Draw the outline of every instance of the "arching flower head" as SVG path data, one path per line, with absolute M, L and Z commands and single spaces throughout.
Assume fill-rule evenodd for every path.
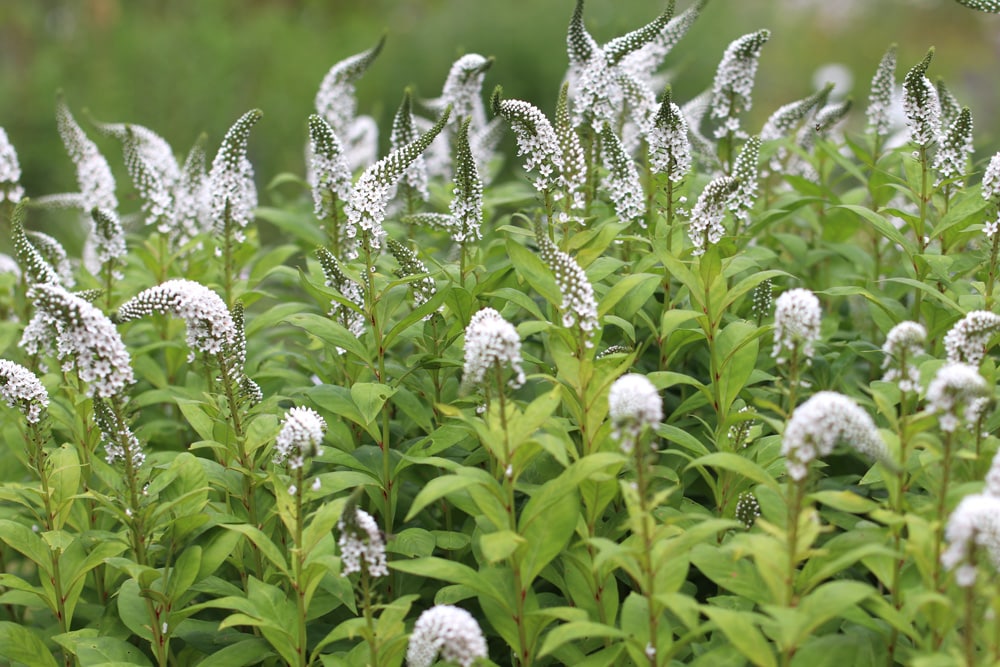
M 666 173 L 671 182 L 678 183 L 685 177 L 691 168 L 692 160 L 688 123 L 679 106 L 672 101 L 672 91 L 668 85 L 654 120 L 654 124 L 647 138 L 650 167 L 656 173 Z
M 139 293 L 120 307 L 118 313 L 119 322 L 128 322 L 154 313 L 171 314 L 183 318 L 187 326 L 187 343 L 190 349 L 192 360 L 195 351 L 211 354 L 216 354 L 227 351 L 236 343 L 235 336 L 236 329 L 231 314 L 220 297 L 213 291 L 197 282 L 184 279 L 173 279 Z
M 315 99 L 316 112 L 325 119 L 338 137 L 344 137 L 350 125 L 355 118 L 356 108 L 355 83 L 374 61 L 384 46 L 384 37 L 372 48 L 344 59 L 333 65 L 323 79 Z
M 992 213 L 989 220 L 984 224 L 984 233 L 990 240 L 1000 228 L 1000 151 L 992 156 L 982 180 L 981 192 L 984 199 L 991 203 Z
M 789 475 L 795 481 L 804 480 L 808 472 L 808 464 L 814 459 L 829 455 L 838 443 L 846 443 L 858 452 L 879 460 L 888 460 L 888 451 L 870 416 L 851 399 L 839 393 L 822 390 L 795 409 L 782 437 L 782 453 L 787 459 L 786 463 Z
M 646 223 L 644 219 L 646 208 L 643 188 L 635 162 L 626 152 L 619 138 L 611 129 L 609 125 L 605 124 L 600 134 L 601 138 L 602 158 L 605 169 L 605 174 L 602 179 L 602 186 L 614 204 L 616 216 L 624 223 L 636 221 L 645 229 Z
M 62 202 L 88 212 L 95 207 L 117 210 L 118 202 L 115 193 L 115 181 L 107 161 L 96 145 L 84 132 L 75 119 L 61 96 L 57 99 L 56 114 L 57 126 L 66 150 L 75 166 L 79 193 L 70 195 L 70 199 Z
M 329 217 L 334 213 L 332 200 L 333 196 L 343 201 L 349 196 L 351 188 L 351 172 L 346 160 L 341 142 L 327 121 L 317 114 L 313 114 L 308 118 L 309 139 L 307 179 L 313 196 L 314 206 L 314 214 L 321 219 Z
M 407 667 L 429 667 L 434 664 L 439 654 L 442 660 L 466 667 L 473 665 L 479 658 L 488 658 L 486 641 L 478 624 L 472 615 L 464 609 L 449 605 L 436 605 L 422 613 L 416 622 L 408 644 L 406 659 Z
M 954 179 L 954 186 L 960 188 L 965 184 L 961 177 L 967 172 L 969 156 L 973 153 L 973 127 L 971 113 L 968 107 L 963 107 L 957 116 L 940 139 L 940 144 L 937 152 L 934 157 L 932 165 L 939 177 L 936 184 L 948 179 Z
M 715 133 L 716 138 L 721 138 L 731 134 L 737 137 L 741 136 L 739 115 L 751 108 L 752 104 L 751 96 L 760 54 L 763 46 L 770 39 L 770 31 L 765 29 L 744 35 L 731 43 L 727 48 L 717 69 L 712 88 L 711 117 L 721 122 Z
M 501 100 L 502 90 L 498 87 L 495 91 L 491 100 L 494 113 L 503 118 L 510 124 L 517 141 L 519 156 L 525 156 L 524 171 L 538 173 L 533 182 L 536 190 L 543 194 L 553 193 L 557 200 L 562 194 L 554 191 L 560 186 L 562 172 L 564 168 L 562 150 L 553 126 L 545 115 L 533 105 L 521 100 Z
M 56 354 L 64 363 L 63 368 L 68 371 L 75 367 L 79 376 L 87 385 L 87 396 L 108 397 L 121 393 L 134 379 L 130 356 L 120 336 L 111 320 L 90 303 L 57 285 L 43 283 L 32 286 L 27 295 L 37 310 L 36 316 L 25 330 L 20 344 L 31 355 L 49 347 L 54 336 Z

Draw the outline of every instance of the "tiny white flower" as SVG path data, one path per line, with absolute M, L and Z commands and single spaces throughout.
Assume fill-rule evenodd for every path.
M 635 441 L 645 428 L 655 428 L 663 418 L 662 400 L 655 386 L 643 375 L 631 373 L 619 377 L 612 385 L 608 395 L 609 413 L 613 428 L 613 437 L 622 439 L 621 446 L 626 453 L 630 453 Z
M 778 297 L 775 310 L 774 349 L 772 356 L 782 363 L 779 355 L 783 349 L 800 349 L 807 360 L 812 358 L 815 342 L 820 338 L 821 308 L 818 298 L 810 291 L 802 288 L 796 288 L 785 292 Z
M 515 388 L 521 386 L 525 381 L 520 350 L 521 341 L 516 329 L 495 310 L 491 308 L 484 308 L 473 315 L 466 330 L 465 343 L 465 358 L 462 381 L 463 387 L 469 388 L 483 385 L 487 380 L 487 374 L 498 366 L 510 365 L 515 376 L 508 383 Z
M 341 533 L 338 543 L 341 552 L 342 566 L 341 576 L 345 577 L 354 572 L 360 572 L 364 566 L 371 577 L 382 577 L 388 575 L 385 550 L 385 541 L 375 519 L 365 511 L 355 507 L 352 517 L 347 509 L 338 522 L 337 526 Z

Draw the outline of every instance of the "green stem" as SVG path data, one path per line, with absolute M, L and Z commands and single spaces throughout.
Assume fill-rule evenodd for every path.
M 303 504 L 304 464 L 295 470 L 295 526 L 293 538 L 294 546 L 292 553 L 293 557 L 293 575 L 295 579 L 294 586 L 296 594 L 298 617 L 297 655 L 299 659 L 298 663 L 299 667 L 304 667 L 311 661 L 308 659 L 307 630 L 306 583 L 303 576 L 304 564 L 306 555 L 303 546 Z

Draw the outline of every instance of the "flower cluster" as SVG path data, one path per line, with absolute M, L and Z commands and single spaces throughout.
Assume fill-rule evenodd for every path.
M 612 436 L 622 441 L 621 446 L 625 453 L 630 453 L 637 439 L 644 429 L 657 427 L 663 418 L 662 401 L 655 386 L 643 375 L 631 373 L 619 377 L 611 386 L 608 397 L 609 413 L 613 428 Z
M 536 227 L 536 237 L 541 258 L 547 264 L 554 275 L 562 297 L 560 308 L 562 315 L 562 323 L 565 328 L 578 327 L 585 346 L 589 348 L 593 346 L 593 339 L 598 327 L 598 309 L 593 287 L 583 270 L 573 257 L 559 250 L 540 227 Z
M 993 218 L 984 224 L 984 234 L 991 239 L 1000 228 L 1000 151 L 991 158 L 982 180 L 981 192 L 984 199 L 993 204 Z
M 766 29 L 744 35 L 731 43 L 727 48 L 719 65 L 713 82 L 711 106 L 711 117 L 722 122 L 715 132 L 716 139 L 729 135 L 743 136 L 740 130 L 739 114 L 750 109 L 752 104 L 751 96 L 760 54 L 763 46 L 770 38 L 770 32 Z
M 904 392 L 916 392 L 919 388 L 920 379 L 918 368 L 913 362 L 914 358 L 923 352 L 927 337 L 926 329 L 921 324 L 910 321 L 905 321 L 896 325 L 890 330 L 882 347 L 882 351 L 885 356 L 881 367 L 885 370 L 882 380 L 888 382 L 897 382 L 900 390 Z
M 16 151 L 11 143 L 5 130 L 0 127 L 0 202 L 5 200 L 15 204 L 20 201 L 24 194 L 24 188 L 20 185 L 21 171 Z
M 374 518 L 369 514 L 350 502 L 336 525 L 341 534 L 337 542 L 341 552 L 342 567 L 341 576 L 345 577 L 352 573 L 364 570 L 372 577 L 388 576 L 384 538 Z
M 339 291 L 344 298 L 356 307 L 353 307 L 336 301 L 332 301 L 332 308 L 329 314 L 358 338 L 362 335 L 365 329 L 365 319 L 363 315 L 364 299 L 361 286 L 344 274 L 336 257 L 326 249 L 321 247 L 316 250 L 325 279 L 325 284 Z M 343 353 L 343 348 L 337 348 L 339 354 Z
M 77 182 L 80 190 L 77 194 L 66 196 L 56 196 L 55 202 L 69 205 L 89 212 L 94 207 L 117 210 L 118 202 L 115 193 L 116 184 L 108 163 L 95 144 L 84 132 L 76 121 L 62 97 L 57 100 L 56 117 L 58 130 L 67 151 L 76 168 Z
M 324 77 L 315 98 L 315 107 L 318 113 L 330 126 L 338 137 L 344 137 L 349 134 L 356 111 L 355 83 L 374 61 L 381 51 L 384 44 L 384 37 L 372 48 L 349 57 L 333 65 Z
M 112 321 L 90 303 L 57 285 L 45 283 L 34 285 L 27 293 L 36 310 L 36 315 L 24 330 L 20 344 L 31 355 L 50 349 L 54 333 L 56 354 L 64 363 L 63 369 L 67 371 L 75 367 L 80 379 L 88 384 L 87 396 L 108 397 L 121 393 L 125 387 L 134 381 L 130 356 Z
M 212 163 L 208 177 L 210 197 L 210 214 L 212 231 L 221 238 L 231 233 L 233 240 L 240 243 L 245 240 L 244 230 L 253 219 L 253 212 L 257 205 L 257 192 L 255 184 L 253 167 L 247 156 L 248 141 L 250 130 L 262 116 L 260 109 L 253 109 L 241 116 L 228 130 Z
M 945 539 L 949 546 L 941 555 L 940 562 L 946 569 L 955 572 L 956 583 L 963 588 L 971 587 L 975 584 L 977 573 L 972 557 L 974 550 L 978 547 L 984 548 L 994 566 L 1000 569 L 1000 497 L 986 494 L 972 494 L 965 496 L 949 517 L 945 530 Z
M 416 140 L 419 134 L 412 111 L 412 93 L 408 87 L 404 92 L 403 100 L 394 117 L 392 123 L 390 137 L 390 150 L 394 151 Z M 430 196 L 428 189 L 428 172 L 423 155 L 418 155 L 405 169 L 400 179 L 400 183 L 409 192 L 415 194 L 423 201 L 427 201 Z
M 488 374 L 496 368 L 510 365 L 515 376 L 508 383 L 513 387 L 519 387 L 525 382 L 525 376 L 521 366 L 522 360 L 520 351 L 521 341 L 516 329 L 495 310 L 491 308 L 484 308 L 473 315 L 465 332 L 464 362 L 462 384 L 465 389 L 485 384 Z
M 386 213 L 386 208 L 393 193 L 396 184 L 408 168 L 430 144 L 447 123 L 450 111 L 446 110 L 432 128 L 413 141 L 395 150 L 365 170 L 350 193 L 345 211 L 348 223 L 344 233 L 350 240 L 356 236 L 358 227 L 367 232 L 371 250 L 377 251 L 381 248 L 385 232 L 382 226 Z
M 691 211 L 688 229 L 688 235 L 694 247 L 693 255 L 700 255 L 704 253 L 708 245 L 714 245 L 721 240 L 725 232 L 723 221 L 729 203 L 739 187 L 739 183 L 735 178 L 727 176 L 719 176 L 708 183 L 705 187 Z
M 772 354 L 780 363 L 784 360 L 779 356 L 783 349 L 802 353 L 807 360 L 811 359 L 814 352 L 814 343 L 820 338 L 821 308 L 818 298 L 810 291 L 802 288 L 796 288 L 785 292 L 778 297 L 775 312 L 774 347 Z
M 602 158 L 606 173 L 602 179 L 602 187 L 608 194 L 614 204 L 616 216 L 624 223 L 638 221 L 641 227 L 646 228 L 645 216 L 646 208 L 643 189 L 636 164 L 626 152 L 619 138 L 606 123 L 600 134 L 601 140 Z
M 406 657 L 407 667 L 431 667 L 439 654 L 444 661 L 456 663 L 462 667 L 471 667 L 479 658 L 488 658 L 486 642 L 480 627 L 472 615 L 464 609 L 449 605 L 436 605 L 422 613 L 416 622 L 409 640 Z
M 740 222 L 744 227 L 750 225 L 750 212 L 758 195 L 758 165 L 761 142 L 760 137 L 751 137 L 744 145 L 734 165 L 732 173 L 736 181 L 736 187 L 729 199 L 729 209 L 733 212 L 734 218 Z
M 579 136 L 573 124 L 569 109 L 568 84 L 564 84 L 560 90 L 556 109 L 554 130 L 560 146 L 562 155 L 562 163 L 561 182 L 565 190 L 565 210 L 562 214 L 560 221 L 564 221 L 570 217 L 581 218 L 586 206 L 586 191 L 588 170 L 586 156 Z
M 95 208 L 91 212 L 91 217 L 93 221 L 93 232 L 90 237 L 92 241 L 92 249 L 96 263 L 93 268 L 97 268 L 124 256 L 127 251 L 125 240 L 125 234 L 120 221 L 116 212 L 108 209 Z
M 1000 13 L 1000 0 L 956 0 L 961 4 L 967 7 L 981 11 L 991 13 Z
M 871 80 L 866 115 L 868 123 L 867 130 L 879 137 L 887 136 L 893 125 L 892 110 L 896 96 L 895 75 L 897 63 L 897 45 L 893 42 L 887 49 L 880 61 Z
M 585 29 L 582 18 L 583 1 L 578 0 L 569 28 L 567 44 L 570 61 L 570 94 L 574 101 L 574 124 L 579 126 L 586 122 L 598 133 L 605 123 L 615 124 L 624 109 L 628 111 L 631 122 L 645 132 L 655 105 L 655 98 L 645 79 L 648 75 L 636 77 L 631 74 L 638 69 L 647 70 L 654 65 L 644 58 L 632 62 L 628 68 L 623 66 L 623 60 L 660 36 L 672 17 L 673 5 L 647 25 L 612 40 L 602 47 L 597 44 Z
M 341 142 L 327 121 L 317 114 L 312 114 L 308 120 L 309 138 L 307 178 L 313 197 L 315 215 L 321 219 L 329 217 L 335 213 L 332 196 L 346 201 L 351 189 L 351 172 L 346 160 Z
M 760 282 L 754 289 L 751 296 L 751 310 L 755 317 L 760 321 L 770 313 L 773 303 L 773 281 L 769 278 Z
M 759 503 L 755 495 L 749 491 L 744 491 L 739 496 L 735 508 L 735 517 L 746 529 L 750 529 L 754 524 L 761 513 Z
M 757 413 L 748 405 L 744 405 L 737 413 L 747 416 L 740 419 L 730 426 L 728 434 L 731 445 L 744 448 L 748 447 L 753 441 L 751 430 L 756 422 L 755 418 Z
M 200 283 L 184 279 L 174 279 L 142 291 L 120 307 L 118 311 L 118 321 L 127 322 L 155 313 L 172 314 L 185 320 L 187 328 L 187 343 L 191 351 L 189 360 L 193 360 L 195 351 L 213 355 L 229 351 L 236 342 L 236 329 L 231 314 L 220 297 L 214 292 Z
M 773 141 L 790 135 L 813 111 L 817 106 L 821 106 L 829 96 L 834 84 L 827 84 L 824 88 L 805 98 L 784 105 L 771 114 L 765 123 L 759 136 L 762 141 Z
M 462 123 L 457 136 L 453 198 L 449 206 L 451 217 L 452 239 L 460 245 L 482 239 L 481 227 L 483 219 L 483 184 L 469 142 L 470 119 L 466 119 Z
M 107 462 L 111 466 L 120 460 L 135 471 L 141 467 L 146 457 L 140 442 L 129 426 L 117 411 L 105 401 L 100 399 L 94 399 L 94 412 L 95 420 L 102 434 Z
M 985 355 L 986 346 L 989 341 L 1000 329 L 1000 316 L 988 311 L 979 310 L 970 312 L 951 328 L 945 336 L 944 343 L 948 361 L 953 362 L 963 361 L 973 365 L 978 365 Z
M 63 284 L 64 277 L 42 254 L 29 237 L 23 226 L 25 205 L 22 201 L 16 208 L 11 223 L 11 230 L 12 242 L 18 263 L 29 283 L 40 283 Z M 70 273 L 69 278 L 73 279 Z
M 941 429 L 946 432 L 952 432 L 958 427 L 958 411 L 964 408 L 963 415 L 966 423 L 973 424 L 977 421 L 984 404 L 980 399 L 989 396 L 989 388 L 985 380 L 974 366 L 959 362 L 948 362 L 940 368 L 928 387 L 926 397 L 929 412 L 940 414 L 939 421 Z
M 280 430 L 275 442 L 275 463 L 285 462 L 292 469 L 300 469 L 304 466 L 306 459 L 321 455 L 322 451 L 321 446 L 327 426 L 321 416 L 312 409 L 305 407 L 293 407 L 287 411 Z
M 486 125 L 486 116 L 481 97 L 482 87 L 486 72 L 493 65 L 493 57 L 487 58 L 471 52 L 461 57 L 452 64 L 443 87 L 442 93 L 433 106 L 441 110 L 451 106 L 453 111 L 454 118 L 458 120 L 470 119 L 472 127 L 477 131 Z
M 692 26 L 707 3 L 707 0 L 698 0 L 679 15 L 674 17 L 647 41 L 639 47 L 622 57 L 620 65 L 621 70 L 650 89 L 656 89 L 662 86 L 661 77 L 656 76 L 656 71 L 673 48 Z
M 17 408 L 25 417 L 29 424 L 36 424 L 40 421 L 43 411 L 49 406 L 49 398 L 47 390 L 33 373 L 23 366 L 7 359 L 0 359 L 0 398 L 13 408 Z
M 430 300 L 436 292 L 435 280 L 428 274 L 428 269 L 412 250 L 390 238 L 387 243 L 388 248 L 398 263 L 399 267 L 395 274 L 404 279 L 414 276 L 421 276 L 409 282 L 414 297 L 415 305 L 419 307 Z
M 971 113 L 968 107 L 964 107 L 950 125 L 947 131 L 940 139 L 940 144 L 933 161 L 932 166 L 939 176 L 936 185 L 944 180 L 953 179 L 956 187 L 962 187 L 963 181 L 960 177 L 966 173 L 967 169 L 968 156 L 973 153 L 973 127 Z
M 548 194 L 561 185 L 561 177 L 564 167 L 562 149 L 553 127 L 546 116 L 536 106 L 521 100 L 500 100 L 499 89 L 494 93 L 492 101 L 493 110 L 510 124 L 517 141 L 519 156 L 525 156 L 524 169 L 529 172 L 538 172 L 533 184 L 538 193 Z
M 934 51 L 932 47 L 921 61 L 908 71 L 904 79 L 903 87 L 904 93 L 903 106 L 909 128 L 911 142 L 921 147 L 927 147 L 937 140 L 941 127 L 941 107 L 937 91 L 926 75 Z
M 125 166 L 142 200 L 142 209 L 146 216 L 146 225 L 156 225 L 162 232 L 169 228 L 168 221 L 174 210 L 173 189 L 181 178 L 181 172 L 171 148 L 164 139 L 154 132 L 142 126 L 119 124 L 103 124 L 98 127 L 105 133 L 118 138 L 122 143 Z
M 692 162 L 688 123 L 679 106 L 673 102 L 671 89 L 667 87 L 647 140 L 649 149 L 649 160 L 651 169 L 656 173 L 664 173 L 674 183 L 680 182 L 690 170 Z
M 802 481 L 807 476 L 809 463 L 816 458 L 829 455 L 838 443 L 844 442 L 863 454 L 879 460 L 888 460 L 888 451 L 870 416 L 851 399 L 839 393 L 822 390 L 795 409 L 782 437 L 782 453 L 787 459 L 788 474 L 794 481 Z

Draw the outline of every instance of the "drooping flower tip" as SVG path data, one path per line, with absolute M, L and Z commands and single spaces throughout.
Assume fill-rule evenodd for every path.
M 723 121 L 716 131 L 716 137 L 721 138 L 731 133 L 735 136 L 742 136 L 738 115 L 751 108 L 751 95 L 761 50 L 770 37 L 770 33 L 767 29 L 745 35 L 735 40 L 728 46 L 718 67 L 713 83 L 711 109 L 711 117 Z
M 338 522 L 337 528 L 341 533 L 338 543 L 341 553 L 342 570 L 340 575 L 345 577 L 354 572 L 361 572 L 363 567 L 371 577 L 388 576 L 388 570 L 385 551 L 386 547 L 384 538 L 374 518 L 365 511 L 355 506 L 349 506 Z
M 616 439 L 623 438 L 623 448 L 627 443 L 630 449 L 634 441 L 645 428 L 656 428 L 663 418 L 662 400 L 657 389 L 648 378 L 640 374 L 630 373 L 620 377 L 611 386 L 608 397 L 610 416 L 613 428 L 613 435 Z
M 815 342 L 819 339 L 822 313 L 819 300 L 809 289 L 795 288 L 780 295 L 777 300 L 775 312 L 774 347 L 772 356 L 782 362 L 780 355 L 783 349 L 798 350 L 809 360 L 813 356 Z
M 473 315 L 466 330 L 464 363 L 462 385 L 465 389 L 483 385 L 487 380 L 487 375 L 496 369 L 509 365 L 514 374 L 508 385 L 517 388 L 525 382 L 520 349 L 521 339 L 513 325 L 506 321 L 494 308 L 484 308 Z
M 87 384 L 87 396 L 109 397 L 119 393 L 134 380 L 130 356 L 119 334 L 111 320 L 90 303 L 55 284 L 38 284 L 29 289 L 28 296 L 36 308 L 36 315 L 24 330 L 20 344 L 30 355 L 52 349 L 55 340 L 54 351 L 64 363 L 64 371 L 76 368 L 79 378 Z
M 187 343 L 193 356 L 195 350 L 209 354 L 216 354 L 227 351 L 237 343 L 236 328 L 231 314 L 223 301 L 216 293 L 200 283 L 184 279 L 173 279 L 139 293 L 120 307 L 118 313 L 119 322 L 127 322 L 153 313 L 172 314 L 185 320 L 187 327 Z
M 436 605 L 422 613 L 418 619 L 409 640 L 406 659 L 408 667 L 430 667 L 435 661 L 438 655 L 445 661 L 456 663 L 462 667 L 470 667 L 479 659 L 488 658 L 487 645 L 479 624 L 469 612 L 461 608 L 449 605 Z
M 688 226 L 688 235 L 694 247 L 693 255 L 703 255 L 708 246 L 717 244 L 722 238 L 725 233 L 723 222 L 726 211 L 734 195 L 739 187 L 739 183 L 735 178 L 727 176 L 719 176 L 708 183 L 705 187 L 691 211 L 691 220 Z
M 562 297 L 560 308 L 562 315 L 562 325 L 566 328 L 577 328 L 586 348 L 591 348 L 599 325 L 598 308 L 593 286 L 581 266 L 573 257 L 557 248 L 539 224 L 535 229 L 540 256 L 553 273 Z
M 47 391 L 35 374 L 23 366 L 7 359 L 0 359 L 0 397 L 7 405 L 20 411 L 29 423 L 36 424 L 41 420 L 42 412 L 49 406 L 49 397 Z
M 253 109 L 241 116 L 228 130 L 214 159 L 208 177 L 211 197 L 210 208 L 213 230 L 217 235 L 224 236 L 228 228 L 237 242 L 245 240 L 243 230 L 251 222 L 257 203 L 257 192 L 254 180 L 254 169 L 247 156 L 249 132 L 263 114 L 259 109 Z
M 15 204 L 24 196 L 24 188 L 20 185 L 21 171 L 16 151 L 11 143 L 5 130 L 0 127 L 0 202 L 6 200 Z
M 321 446 L 327 426 L 325 420 L 312 409 L 305 407 L 292 407 L 286 414 L 280 431 L 275 441 L 276 462 L 286 462 L 290 468 L 297 469 L 302 468 L 306 459 L 321 455 L 322 451 Z
M 788 473 L 793 480 L 801 481 L 807 476 L 809 463 L 815 459 L 829 455 L 837 444 L 842 442 L 847 444 L 857 451 L 878 460 L 888 460 L 888 450 L 870 415 L 848 397 L 832 391 L 820 391 L 794 410 L 782 438 L 782 453 L 786 458 Z

